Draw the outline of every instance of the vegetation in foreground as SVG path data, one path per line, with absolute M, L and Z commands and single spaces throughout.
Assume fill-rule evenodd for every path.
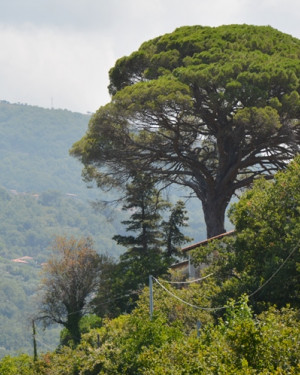
M 149 314 L 149 290 L 147 286 L 141 293 L 136 308 L 129 314 L 123 314 L 113 319 L 104 318 L 94 324 L 92 316 L 85 318 L 92 323 L 82 327 L 82 338 L 79 345 L 61 346 L 54 352 L 42 354 L 35 362 L 31 356 L 5 357 L 0 363 L 0 372 L 9 375 L 20 374 L 67 375 L 126 374 L 247 374 L 298 374 L 300 370 L 300 325 L 299 302 L 291 293 L 286 295 L 281 307 L 272 306 L 274 297 L 287 285 L 281 283 L 284 277 L 289 283 L 288 290 L 299 291 L 299 263 L 300 198 L 299 194 L 300 172 L 300 156 L 289 165 L 286 172 L 277 173 L 273 182 L 257 182 L 254 189 L 246 193 L 232 210 L 237 229 L 236 238 L 229 244 L 228 249 L 218 248 L 216 242 L 211 247 L 214 257 L 211 265 L 216 273 L 197 282 L 184 284 L 178 275 L 173 274 L 173 280 L 181 280 L 181 287 L 171 285 L 169 280 L 155 279 L 153 294 L 154 298 L 154 312 L 151 320 Z M 264 258 L 258 260 L 255 268 L 249 262 L 253 254 L 246 248 L 239 247 L 241 239 L 250 244 L 254 231 L 256 235 L 251 247 Z M 234 296 L 221 305 L 219 296 L 230 292 Z M 271 281 L 275 293 L 261 293 L 267 290 Z M 269 250 L 275 246 L 276 254 Z M 267 226 L 268 219 L 275 219 Z M 207 275 L 212 269 L 206 268 Z M 249 279 L 253 280 L 250 291 L 250 284 Z M 277 199 L 279 193 L 282 199 Z M 246 293 L 239 294 L 244 289 Z
M 156 311 L 151 321 L 149 317 L 147 299 L 143 294 L 139 306 L 129 315 L 122 315 L 112 320 L 104 320 L 101 328 L 93 329 L 82 336 L 81 343 L 75 348 L 65 346 L 54 352 L 41 355 L 37 362 L 27 355 L 21 355 L 17 357 L 5 357 L 0 363 L 0 373 L 8 375 L 24 375 L 31 374 L 56 375 L 60 374 L 69 375 L 124 374 L 204 374 L 208 375 L 213 374 L 298 374 L 300 369 L 299 357 L 300 345 L 300 331 L 299 312 L 290 308 L 277 309 L 271 308 L 258 316 L 254 316 L 244 296 L 237 302 L 230 302 L 224 317 L 213 324 L 209 313 L 202 313 L 205 324 L 198 334 L 195 322 L 188 321 L 194 313 L 191 308 L 186 308 L 183 315 L 178 304 L 174 306 L 165 293 L 155 292 Z M 197 291 L 207 286 L 203 284 Z

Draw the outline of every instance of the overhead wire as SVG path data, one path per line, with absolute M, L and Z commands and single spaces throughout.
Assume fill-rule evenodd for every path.
M 107 304 L 107 303 L 121 299 L 125 297 L 128 297 L 134 294 L 138 294 L 141 292 L 139 291 L 132 291 L 132 292 L 122 295 L 117 296 L 112 298 L 110 298 L 103 302 L 99 303 L 97 303 L 97 306 L 99 306 Z
M 207 311 L 215 311 L 222 310 L 228 308 L 227 305 L 216 307 L 205 307 L 192 304 L 175 295 L 174 293 L 169 290 L 160 282 L 153 275 L 152 277 L 160 287 L 166 291 L 170 295 L 174 298 L 178 300 L 182 303 L 194 308 Z M 255 291 L 248 295 L 249 298 L 253 297 L 257 293 L 267 285 L 276 275 L 284 266 L 289 259 L 294 253 L 297 249 L 300 244 L 300 240 L 283 262 L 269 278 L 259 287 Z M 179 282 L 175 282 L 164 280 L 162 281 L 171 284 L 188 284 L 198 282 L 203 280 L 213 275 L 213 272 L 203 277 L 192 280 L 185 281 Z M 124 298 L 124 297 L 128 297 L 133 294 L 138 294 L 138 291 L 132 291 L 132 292 L 110 298 L 105 301 L 97 305 L 99 306 L 104 305 L 107 303 Z M 69 313 L 67 316 L 80 312 L 81 310 Z M 234 303 L 237 304 L 238 302 Z
M 203 307 L 195 305 L 192 304 L 186 301 L 185 301 L 170 291 L 163 285 L 154 277 L 152 276 L 155 281 L 169 294 L 173 297 L 185 304 L 191 307 L 198 309 L 209 311 L 217 310 L 225 308 L 226 307 L 217 308 Z
M 270 277 L 258 288 L 252 293 L 249 295 L 248 296 L 249 298 L 256 294 L 257 293 L 272 280 L 281 269 L 285 265 L 288 260 L 298 248 L 299 244 L 300 246 L 300 242 L 299 240 L 297 244 L 292 250 L 284 261 Z
M 40 343 L 40 344 L 46 348 L 51 351 L 55 350 L 53 349 L 55 348 L 51 347 L 43 342 L 38 338 L 36 336 L 38 335 L 35 335 L 35 340 Z
M 226 305 L 217 307 L 205 307 L 194 305 L 186 301 L 185 301 L 170 291 L 163 285 L 154 277 L 152 275 L 152 277 L 161 288 L 162 288 L 169 294 L 174 298 L 187 305 L 193 308 L 209 311 L 215 311 L 225 309 L 229 306 Z M 298 248 L 299 244 L 300 246 L 300 241 L 298 241 L 298 242 L 283 262 L 269 278 L 259 287 L 253 292 L 247 296 L 249 297 L 249 298 L 253 296 L 266 286 L 276 275 L 283 267 L 289 259 L 294 253 Z M 210 274 L 200 279 L 193 280 L 190 282 L 194 282 L 202 280 L 213 274 Z M 236 301 L 235 305 L 239 303 L 237 302 Z M 176 283 L 174 282 L 168 282 L 171 283 Z

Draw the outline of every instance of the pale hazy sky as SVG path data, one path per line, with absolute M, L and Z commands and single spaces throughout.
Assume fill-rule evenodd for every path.
M 61 108 L 84 113 L 88 111 L 93 112 L 110 100 L 107 90 L 108 80 L 108 72 L 118 58 L 129 54 L 135 50 L 145 41 L 169 32 L 180 26 L 189 25 L 217 26 L 227 24 L 241 24 L 268 25 L 300 39 L 300 0 L 0 0 L 0 100 L 6 100 L 13 103 L 19 102 L 49 108 Z

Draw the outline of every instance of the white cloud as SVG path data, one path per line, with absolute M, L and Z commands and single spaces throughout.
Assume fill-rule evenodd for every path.
M 244 23 L 258 25 L 269 25 L 281 31 L 289 34 L 300 39 L 300 25 L 299 20 L 300 8 L 300 4 L 299 0 L 284 0 L 286 1 L 278 0 L 242 0 L 239 4 L 238 10 L 234 18 L 238 20 L 238 23 Z
M 110 39 L 91 32 L 86 33 L 68 32 L 57 29 L 49 29 L 30 27 L 20 29 L 6 28 L 0 28 L 0 41 L 1 49 L 0 64 L 1 98 L 13 102 L 20 102 L 48 107 L 53 103 L 54 107 L 73 109 L 77 111 L 93 111 L 109 100 L 106 88 L 108 84 L 108 71 L 115 59 L 112 49 L 112 44 Z
M 261 25 L 269 25 L 294 36 L 300 38 L 300 26 L 299 22 L 300 6 L 299 0 L 151 0 L 25 0 L 0 0 L 0 41 L 1 45 L 0 64 L 0 99 L 51 107 L 51 97 L 55 107 L 66 108 L 77 111 L 93 111 L 110 100 L 107 91 L 109 69 L 113 66 L 117 58 L 127 55 L 138 48 L 145 41 L 168 32 L 172 32 L 175 28 L 186 25 L 216 26 L 225 24 L 242 23 Z

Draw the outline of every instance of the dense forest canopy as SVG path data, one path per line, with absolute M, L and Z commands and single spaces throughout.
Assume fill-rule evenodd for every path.
M 155 175 L 161 183 L 185 185 L 202 203 L 207 229 L 207 236 L 210 237 L 224 232 L 224 217 L 226 208 L 235 191 L 248 186 L 259 176 L 264 175 L 270 178 L 276 170 L 281 169 L 299 151 L 300 85 L 300 40 L 269 27 L 242 25 L 229 25 L 217 27 L 187 26 L 144 43 L 140 48 L 129 56 L 119 59 L 111 70 L 109 90 L 112 96 L 111 102 L 100 108 L 91 119 L 86 135 L 72 147 L 72 153 L 82 161 L 86 178 L 97 182 L 100 187 L 120 185 L 130 177 L 134 169 Z

